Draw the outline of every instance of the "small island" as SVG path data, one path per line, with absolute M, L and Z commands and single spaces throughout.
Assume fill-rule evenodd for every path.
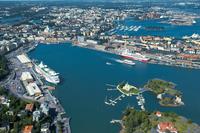
M 140 92 L 138 88 L 127 83 L 122 82 L 122 84 L 121 82 L 118 86 L 117 84 L 117 90 L 118 90 L 122 93 L 127 96 L 138 95 Z
M 121 133 L 150 133 L 155 132 L 178 133 L 185 133 L 189 131 L 192 133 L 193 132 L 200 132 L 200 126 L 194 123 L 190 120 L 178 115 L 174 113 L 168 112 L 163 112 L 155 111 L 153 112 L 139 111 L 133 108 L 128 107 L 124 112 L 123 115 L 121 122 L 122 128 Z
M 148 81 L 148 83 L 143 87 L 151 91 L 155 94 L 157 95 L 157 97 L 159 100 L 160 105 L 165 106 L 170 106 L 174 107 L 184 105 L 184 102 L 183 104 L 181 97 L 182 99 L 182 93 L 176 89 L 176 85 L 174 83 L 158 79 L 155 79 Z

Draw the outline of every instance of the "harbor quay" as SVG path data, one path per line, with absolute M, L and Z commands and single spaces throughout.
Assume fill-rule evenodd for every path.
M 56 129 L 56 132 L 62 130 L 63 133 L 71 133 L 70 122 L 70 117 L 68 117 L 64 109 L 58 99 L 54 96 L 53 95 L 51 91 L 56 88 L 56 85 L 52 86 L 47 84 L 44 77 L 40 74 L 34 69 L 34 61 L 33 61 L 29 58 L 27 54 L 30 50 L 34 50 L 35 46 L 30 45 L 30 47 L 26 47 L 26 48 L 21 47 L 7 54 L 6 56 L 9 62 L 9 66 L 8 66 L 11 71 L 7 78 L 5 80 L 1 81 L 1 84 L 13 94 L 18 97 L 24 100 L 28 100 L 36 102 L 38 102 L 42 105 L 46 105 L 48 111 L 48 115 L 53 118 L 53 123 L 52 121 L 51 125 L 55 125 Z M 59 128 L 58 122 L 62 124 L 62 129 Z M 51 110 L 55 110 L 55 113 L 51 114 Z

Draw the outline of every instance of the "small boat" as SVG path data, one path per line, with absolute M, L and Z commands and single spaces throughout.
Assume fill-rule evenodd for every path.
M 112 63 L 108 62 L 106 62 L 106 65 L 112 65 Z
M 142 104 L 141 108 L 144 112 L 145 109 L 144 106 Z
M 125 64 L 130 65 L 135 65 L 135 64 L 132 60 L 124 59 L 126 60 L 121 60 L 117 59 L 116 62 Z
M 138 105 L 142 105 L 142 104 L 139 100 Z
M 109 105 L 111 104 L 105 101 L 105 104 Z

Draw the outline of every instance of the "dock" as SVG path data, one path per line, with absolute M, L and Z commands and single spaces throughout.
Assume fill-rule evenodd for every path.
M 115 100 L 110 99 L 106 100 L 108 99 L 106 97 L 105 104 L 112 106 L 114 106 L 118 103 L 116 102 L 123 100 L 121 99 L 125 97 L 125 95 L 123 94 L 121 95 L 114 99 Z
M 117 120 L 113 119 L 109 122 L 112 124 L 113 124 L 117 123 L 122 124 L 122 120 Z

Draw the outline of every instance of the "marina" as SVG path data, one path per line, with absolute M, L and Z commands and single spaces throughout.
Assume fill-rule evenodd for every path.
M 132 31 L 137 32 L 139 30 L 141 30 L 139 29 L 143 27 L 141 26 L 130 26 L 130 27 L 123 25 L 119 25 L 114 29 L 110 30 L 110 32 L 112 32 L 116 30 L 123 31 L 127 31 L 131 32 Z
M 137 100 L 138 106 L 140 106 L 141 110 L 145 111 L 145 106 L 144 108 L 145 100 L 142 94 L 144 92 L 148 90 L 143 88 L 138 89 L 139 91 L 139 93 L 135 94 L 128 94 L 127 92 L 127 94 L 120 90 L 118 88 L 119 85 L 115 86 L 117 85 L 105 84 L 110 87 L 116 87 L 114 88 L 108 88 L 107 91 L 120 91 L 122 94 L 119 96 L 113 99 L 110 98 L 109 100 L 107 97 L 107 95 L 104 102 L 106 105 L 115 106 L 117 103 L 118 102 L 122 100 L 127 96 L 137 95 L 136 96 L 136 98 L 138 101 Z M 127 83 L 126 85 L 128 85 Z M 132 87 L 131 85 L 130 87 Z

